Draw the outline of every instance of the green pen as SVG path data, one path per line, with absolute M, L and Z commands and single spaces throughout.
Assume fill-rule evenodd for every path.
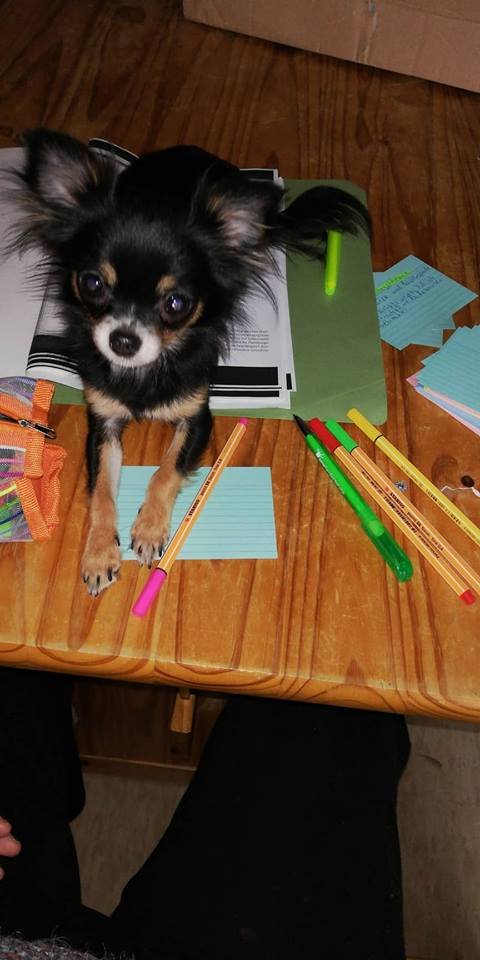
M 360 519 L 361 527 L 400 581 L 405 581 L 411 578 L 413 574 L 413 567 L 410 560 L 357 490 L 321 441 L 311 433 L 307 423 L 295 414 L 294 418 L 305 437 L 305 441 L 334 483 Z
M 340 260 L 342 240 L 342 235 L 339 231 L 333 230 L 328 230 L 327 235 L 326 254 L 324 280 L 324 288 L 326 296 L 332 296 L 336 291 L 340 267 Z
M 374 537 L 369 529 L 362 522 L 361 527 L 381 554 L 388 565 L 393 571 L 399 581 L 404 582 L 412 578 L 413 572 L 413 566 L 410 560 L 387 529 L 379 536 Z

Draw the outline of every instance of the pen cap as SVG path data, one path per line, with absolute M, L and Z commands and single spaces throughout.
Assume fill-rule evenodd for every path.
M 380 553 L 388 565 L 393 571 L 399 581 L 403 582 L 411 579 L 413 572 L 413 566 L 410 560 L 389 532 L 385 529 L 382 535 L 374 537 L 366 525 L 362 524 L 362 528 Z
M 358 445 L 358 443 L 350 437 L 348 433 L 334 420 L 328 420 L 324 423 L 326 427 L 342 446 L 349 452 L 355 449 Z
M 364 434 L 371 440 L 375 442 L 384 434 L 371 423 L 355 408 L 351 408 L 347 413 L 347 415 L 352 422 L 361 429 Z
M 132 608 L 132 612 L 135 616 L 142 617 L 146 615 L 160 589 L 167 577 L 167 573 L 162 568 L 156 568 L 151 574 L 144 588 Z
M 308 424 L 313 433 L 322 441 L 331 454 L 340 444 L 332 434 L 318 418 L 314 418 L 308 421 Z

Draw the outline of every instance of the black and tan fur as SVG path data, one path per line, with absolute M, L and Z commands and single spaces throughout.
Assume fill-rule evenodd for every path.
M 275 249 L 286 249 L 321 258 L 327 229 L 369 231 L 368 216 L 362 204 L 351 195 L 334 188 L 316 187 L 283 209 L 283 191 L 273 183 L 249 181 L 236 167 L 198 148 L 183 145 L 144 155 L 119 174 L 114 164 L 67 135 L 38 129 L 25 134 L 25 167 L 17 179 L 20 220 L 16 242 L 18 249 L 40 244 L 47 256 L 71 352 L 83 380 L 88 407 L 89 430 L 87 451 L 91 516 L 81 568 L 89 592 L 95 596 L 117 578 L 121 561 L 116 528 L 115 498 L 122 458 L 121 435 L 130 420 L 161 419 L 174 427 L 172 443 L 148 488 L 147 495 L 132 528 L 132 543 L 140 563 L 151 564 L 161 553 L 169 536 L 171 509 L 183 479 L 197 464 L 210 437 L 209 385 L 220 355 L 226 350 L 233 326 L 244 321 L 243 301 L 254 287 L 268 293 L 265 275 Z

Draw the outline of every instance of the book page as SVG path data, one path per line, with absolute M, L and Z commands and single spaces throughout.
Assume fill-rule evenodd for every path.
M 13 200 L 8 197 L 11 184 L 8 175 L 11 170 L 19 169 L 23 161 L 23 148 L 0 149 L 0 321 L 1 339 L 0 362 L 0 377 L 25 376 L 28 355 L 42 302 L 42 292 L 35 289 L 32 279 L 41 259 L 40 253 L 29 252 L 22 255 L 14 254 L 7 255 L 6 247 L 12 238 L 12 231 L 19 218 L 19 211 Z

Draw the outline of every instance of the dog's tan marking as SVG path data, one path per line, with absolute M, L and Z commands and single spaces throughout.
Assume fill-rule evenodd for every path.
M 94 488 L 90 499 L 89 522 L 89 529 L 82 561 L 82 572 L 90 593 L 96 595 L 116 579 L 121 561 L 120 551 L 116 539 L 116 523 L 117 519 L 115 501 L 119 478 L 122 456 L 120 443 L 117 439 L 103 443 L 99 455 L 99 466 Z
M 88 403 L 96 414 L 106 419 L 115 419 L 130 420 L 132 416 L 128 408 L 119 401 L 111 397 L 99 390 L 90 386 L 85 386 L 85 396 Z
M 107 284 L 110 288 L 114 287 L 117 281 L 117 275 L 113 266 L 109 262 L 105 261 L 99 265 L 99 271 Z M 82 301 L 78 285 L 78 275 L 75 271 L 72 273 L 71 280 L 72 288 L 75 296 L 78 300 Z
M 171 423 L 175 423 L 180 420 L 187 419 L 195 415 L 205 403 L 208 395 L 208 388 L 204 387 L 199 389 L 191 395 L 169 405 L 159 405 L 144 412 L 144 418 L 162 420 Z
M 226 198 L 224 194 L 220 194 L 211 194 L 208 199 L 207 204 L 207 210 L 213 214 L 222 213 L 224 209 Z
M 169 423 L 175 423 L 180 420 L 189 418 L 197 413 L 205 403 L 208 395 L 208 387 L 202 387 L 189 396 L 171 404 L 162 404 L 144 411 L 142 415 L 142 419 L 162 420 Z M 84 388 L 87 401 L 95 413 L 106 419 L 114 419 L 131 420 L 132 416 L 127 407 L 120 402 L 110 397 L 93 387 L 88 386 Z
M 171 346 L 179 345 L 184 338 L 184 329 L 180 330 L 171 330 L 167 328 L 164 328 L 161 334 L 162 346 L 168 348 L 173 347 Z
M 162 460 L 162 464 L 152 477 L 148 486 L 144 503 L 131 529 L 131 535 L 135 551 L 140 562 L 149 565 L 159 556 L 159 551 L 163 549 L 169 537 L 171 516 L 173 505 L 183 482 L 183 478 L 176 468 L 176 462 L 187 436 L 186 428 L 183 424 L 178 426 L 171 444 Z
M 191 315 L 184 322 L 182 327 L 178 329 L 171 329 L 165 326 L 162 330 L 162 342 L 167 348 L 180 344 L 185 337 L 188 328 L 194 326 L 201 316 L 203 312 L 204 305 L 202 301 L 199 301 Z
M 78 286 L 77 273 L 74 271 L 71 278 L 72 287 L 75 297 L 79 300 L 81 300 L 80 294 Z
M 101 274 L 103 278 L 112 289 L 117 283 L 117 274 L 114 267 L 109 261 L 104 261 L 100 263 L 99 269 Z
M 163 275 L 156 285 L 156 290 L 158 294 L 165 294 L 173 290 L 177 286 L 177 282 L 176 278 L 172 275 Z
M 203 313 L 204 305 L 203 301 L 199 300 L 192 314 L 189 318 L 187 322 L 187 326 L 193 326 L 199 320 Z

